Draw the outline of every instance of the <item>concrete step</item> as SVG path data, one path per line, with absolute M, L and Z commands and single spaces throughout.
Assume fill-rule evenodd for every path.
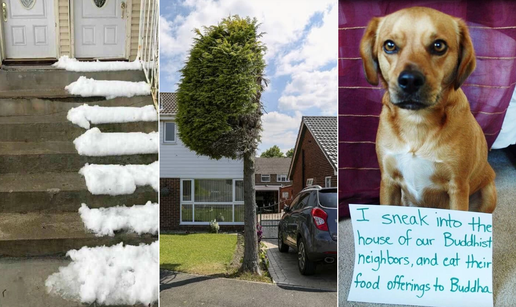
M 64 267 L 69 265 L 70 259 L 60 257 L 14 258 L 0 258 L 0 271 L 2 274 L 0 280 L 0 292 L 1 290 L 0 301 L 2 307 L 38 307 L 42 306 L 63 307 L 73 307 L 100 306 L 96 304 L 83 304 L 79 302 L 65 299 L 59 296 L 51 295 L 47 294 L 45 284 L 46 279 L 52 274 L 58 272 L 60 267 Z M 148 307 L 141 305 L 135 305 L 131 307 Z M 151 307 L 158 307 L 157 302 Z
M 51 173 L 21 174 L 13 173 L 0 175 L 0 213 L 17 213 L 38 212 L 43 213 L 76 212 L 80 207 L 81 203 L 85 203 L 91 208 L 110 207 L 120 205 L 124 205 L 144 204 L 149 200 L 157 203 L 157 193 L 150 186 L 138 187 L 134 193 L 130 195 L 121 195 L 117 196 L 103 195 L 92 195 L 87 189 L 84 178 L 79 174 L 75 172 L 64 172 L 62 173 Z
M 118 98 L 110 100 L 84 99 L 66 100 L 16 99 L 0 99 L 0 138 L 0 142 L 5 141 L 23 141 L 27 142 L 32 141 L 72 141 L 86 130 L 73 124 L 66 119 L 69 109 L 87 103 L 91 105 L 110 106 L 116 107 L 121 106 L 142 107 L 153 103 L 151 96 L 140 96 L 142 97 L 122 98 Z M 158 122 L 136 122 L 134 123 L 121 123 L 93 125 L 105 132 L 149 132 L 158 131 Z
M 140 81 L 145 81 L 145 77 L 143 71 L 114 71 L 92 72 L 71 72 L 59 69 L 55 69 L 50 67 L 3 67 L 0 71 L 0 98 L 15 98 L 19 97 L 27 98 L 31 97 L 36 98 L 47 98 L 74 97 L 67 93 L 64 88 L 71 83 L 75 81 L 81 76 L 92 78 L 99 80 Z
M 79 249 L 84 246 L 92 247 L 105 245 L 108 246 L 122 242 L 125 244 L 137 245 L 141 243 L 149 244 L 157 240 L 157 236 L 148 234 L 140 236 L 134 233 L 124 232 L 117 233 L 112 237 L 106 236 L 98 237 L 93 234 L 88 232 L 85 228 L 78 212 L 69 213 L 26 213 L 22 214 L 18 213 L 3 213 L 0 217 L 0 256 L 18 257 L 27 256 L 65 255 L 68 250 L 75 249 Z
M 20 173 L 67 172 L 78 172 L 86 163 L 93 164 L 149 164 L 158 160 L 158 154 L 147 154 L 118 156 L 90 157 L 78 155 L 73 142 L 69 141 L 47 141 L 43 142 L 0 142 L 0 157 L 1 173 Z

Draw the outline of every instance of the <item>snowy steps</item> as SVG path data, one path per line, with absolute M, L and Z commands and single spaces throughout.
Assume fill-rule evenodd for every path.
M 80 217 L 76 212 L 72 213 L 40 213 L 33 212 L 24 214 L 16 213 L 4 213 L 0 215 L 0 256 L 17 257 L 24 257 L 54 255 L 64 256 L 68 250 L 75 249 L 79 249 L 84 246 L 92 247 L 104 245 L 109 246 L 122 242 L 126 244 L 137 245 L 141 243 L 150 244 L 156 240 L 158 236 L 146 235 L 138 235 L 134 233 L 121 232 L 112 237 L 108 236 L 98 237 L 91 233 L 87 232 Z
M 0 68 L 0 98 L 55 98 L 72 97 L 74 96 L 66 92 L 64 87 L 77 80 L 81 76 L 92 78 L 98 80 L 109 80 L 130 81 L 134 82 L 145 81 L 145 77 L 143 71 L 113 71 L 91 72 L 72 72 L 47 66 L 8 66 Z
M 158 154 L 146 154 L 118 156 L 91 157 L 78 155 L 74 145 L 71 141 L 45 141 L 43 142 L 0 142 L 0 165 L 2 165 L 1 173 L 29 173 L 52 172 L 78 172 L 86 163 L 93 164 L 150 164 L 158 159 Z
M 77 126 L 68 121 L 66 117 L 69 109 L 79 106 L 85 103 L 90 105 L 109 106 L 117 107 L 122 106 L 140 107 L 153 104 L 151 97 L 145 96 L 128 98 L 122 97 L 110 100 L 104 100 L 81 98 L 75 98 L 72 102 L 68 100 L 16 99 L 0 99 L 0 128 L 2 132 L 0 135 L 0 142 L 6 141 L 17 142 L 42 141 L 72 141 L 77 137 L 84 133 L 84 129 Z M 105 132 L 147 132 L 158 131 L 158 126 L 157 122 L 134 122 L 130 123 L 118 123 L 93 125 Z
M 74 212 L 77 216 L 81 203 L 86 203 L 90 208 L 109 207 L 120 205 L 126 205 L 131 206 L 135 204 L 144 204 L 148 201 L 157 202 L 157 194 L 150 186 L 138 187 L 134 193 L 130 195 L 120 195 L 116 196 L 104 195 L 92 195 L 87 189 L 84 178 L 76 172 L 64 172 L 60 173 L 43 173 L 27 174 L 13 173 L 0 175 L 0 213 L 25 213 L 32 212 L 49 213 Z M 2 232 L 1 225 L 0 232 Z
M 0 288 L 3 294 L 0 298 L 3 306 L 31 306 L 74 307 L 101 306 L 93 304 L 89 305 L 74 301 L 68 300 L 56 295 L 48 295 L 46 291 L 45 282 L 49 275 L 58 271 L 60 267 L 66 267 L 70 262 L 70 260 L 56 257 L 43 257 L 39 258 L 0 258 L 0 272 L 2 272 L 2 278 L 0 278 Z M 159 303 L 155 302 L 151 307 L 157 307 Z M 135 305 L 132 307 L 148 307 L 141 305 Z

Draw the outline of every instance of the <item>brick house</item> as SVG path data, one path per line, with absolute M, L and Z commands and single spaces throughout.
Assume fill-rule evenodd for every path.
M 283 158 L 276 157 L 274 158 L 256 158 L 255 184 L 256 194 L 256 203 L 259 208 L 275 205 L 278 212 L 278 208 L 282 208 L 281 204 L 293 196 L 286 189 L 281 193 L 281 188 L 292 185 L 292 183 L 288 178 L 288 172 L 291 161 L 291 158 L 281 157 Z
M 205 156 L 201 156 L 188 149 L 181 141 L 175 120 L 175 116 L 177 112 L 177 98 L 175 93 L 161 93 L 160 94 L 160 216 L 160 231 L 179 231 L 183 230 L 206 231 L 211 220 L 217 220 L 222 231 L 242 230 L 244 222 L 243 179 L 243 161 L 227 159 L 215 160 Z
M 322 187 L 337 187 L 337 150 L 338 138 L 337 117 L 325 116 L 303 116 L 297 138 L 293 157 L 289 169 L 288 176 L 293 182 L 292 186 L 294 196 L 304 188 L 311 185 L 319 185 Z

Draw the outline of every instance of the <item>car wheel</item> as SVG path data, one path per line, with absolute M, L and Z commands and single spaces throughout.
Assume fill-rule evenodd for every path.
M 312 275 L 315 273 L 316 263 L 308 259 L 306 248 L 306 244 L 302 238 L 301 237 L 298 241 L 298 266 L 299 270 L 302 275 Z
M 284 253 L 288 252 L 289 248 L 289 246 L 283 242 L 283 236 L 282 232 L 278 230 L 278 247 L 280 252 Z

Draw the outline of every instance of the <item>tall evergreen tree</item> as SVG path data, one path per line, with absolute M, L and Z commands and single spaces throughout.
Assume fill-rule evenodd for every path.
M 177 92 L 178 104 L 177 122 L 182 141 L 187 147 L 201 155 L 205 155 L 215 159 L 225 157 L 244 160 L 244 231 L 245 251 L 241 270 L 260 274 L 258 254 L 258 240 L 256 228 L 255 169 L 255 154 L 260 139 L 262 110 L 261 95 L 266 85 L 264 74 L 265 65 L 264 56 L 267 47 L 260 41 L 262 34 L 257 31 L 259 25 L 256 19 L 244 18 L 237 16 L 231 16 L 222 20 L 219 24 L 204 28 L 202 33 L 199 29 L 195 30 L 196 36 L 186 64 L 181 70 L 182 75 Z

